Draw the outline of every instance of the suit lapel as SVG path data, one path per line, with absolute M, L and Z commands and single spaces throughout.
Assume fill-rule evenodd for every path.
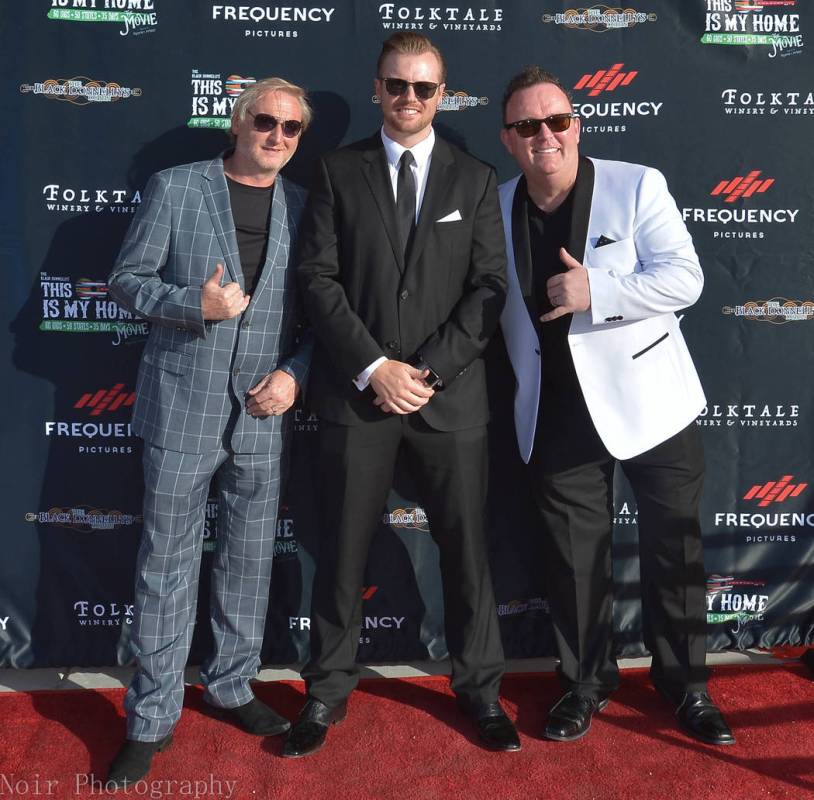
M 526 179 L 522 175 L 515 190 L 512 206 L 512 244 L 515 257 L 515 265 L 521 290 L 530 316 L 536 327 L 540 316 L 535 294 L 533 288 L 533 269 L 530 245 L 530 239 L 527 208 L 528 198 Z
M 380 213 L 383 225 L 391 245 L 396 263 L 400 272 L 404 271 L 403 255 L 396 215 L 395 202 L 383 143 L 379 134 L 375 134 L 369 141 L 370 147 L 363 152 L 363 173 Z
M 290 239 L 289 235 L 288 210 L 285 192 L 285 181 L 279 174 L 275 181 L 270 212 L 266 257 L 260 277 L 254 293 L 258 296 L 271 278 L 281 249 L 288 245 Z
M 454 179 L 453 158 L 451 148 L 444 140 L 436 136 L 424 194 L 421 205 L 418 223 L 409 255 L 408 266 L 415 263 L 419 258 L 426 244 L 429 234 L 433 229 L 434 223 L 441 211 L 446 210 L 444 204 Z
M 225 258 L 226 270 L 232 281 L 236 281 L 245 290 L 243 276 L 227 184 L 223 169 L 223 159 L 219 158 L 212 161 L 205 170 L 202 182 L 202 191 L 210 216 L 214 230 Z M 211 274 L 215 265 L 207 265 L 207 275 Z
M 592 162 L 584 157 L 580 157 L 573 195 L 570 236 L 569 241 L 568 252 L 578 261 L 582 263 L 584 258 L 592 204 L 594 180 L 594 167 Z

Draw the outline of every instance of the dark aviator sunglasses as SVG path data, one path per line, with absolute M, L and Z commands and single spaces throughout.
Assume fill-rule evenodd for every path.
M 541 119 L 531 118 L 504 124 L 504 128 L 507 130 L 514 128 L 519 136 L 523 138 L 529 138 L 538 135 L 544 123 L 552 133 L 560 133 L 565 131 L 570 127 L 572 119 L 579 118 L 576 113 L 571 112 L 569 113 L 557 114 Z
M 254 130 L 263 133 L 268 133 L 272 131 L 280 124 L 282 129 L 283 136 L 287 138 L 294 138 L 302 131 L 303 123 L 298 120 L 279 120 L 275 117 L 269 114 L 263 113 L 254 114 L 249 111 L 249 115 L 253 118 L 253 124 Z

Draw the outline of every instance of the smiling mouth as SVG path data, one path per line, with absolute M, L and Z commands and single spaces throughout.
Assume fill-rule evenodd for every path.
M 546 148 L 534 148 L 532 152 L 539 154 L 552 154 L 560 151 L 560 147 L 548 147 Z

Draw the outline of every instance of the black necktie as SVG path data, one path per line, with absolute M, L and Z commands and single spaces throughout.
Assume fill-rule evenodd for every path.
M 416 209 L 416 187 L 415 180 L 411 166 L 415 160 L 410 150 L 405 150 L 400 159 L 397 180 L 396 207 L 400 234 L 404 252 L 404 258 L 406 263 L 413 234 L 415 229 Z

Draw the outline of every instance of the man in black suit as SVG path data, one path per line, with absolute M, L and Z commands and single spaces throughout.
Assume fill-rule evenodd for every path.
M 287 741 L 283 755 L 294 757 L 313 753 L 323 744 L 329 725 L 344 719 L 347 698 L 359 681 L 355 660 L 360 630 L 363 574 L 369 547 L 391 486 L 396 458 L 402 452 L 417 480 L 433 534 L 440 551 L 447 642 L 452 662 L 452 687 L 462 708 L 475 719 L 481 736 L 492 749 L 517 750 L 520 746 L 516 731 L 497 701 L 504 663 L 488 564 L 484 529 L 487 465 L 486 424 L 489 416 L 482 353 L 497 324 L 506 297 L 505 256 L 494 170 L 435 136 L 431 123 L 444 92 L 445 67 L 440 52 L 424 36 L 400 31 L 384 42 L 374 86 L 383 112 L 383 127 L 372 137 L 329 154 L 319 163 L 300 236 L 299 272 L 305 305 L 317 338 L 309 385 L 310 404 L 320 417 L 320 484 L 324 534 L 314 585 L 311 619 L 311 659 L 303 671 L 309 698 Z

